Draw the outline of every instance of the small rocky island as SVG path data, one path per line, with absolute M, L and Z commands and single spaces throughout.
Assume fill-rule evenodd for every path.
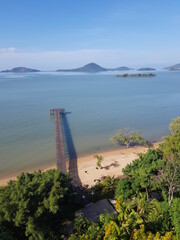
M 146 68 L 140 68 L 136 70 L 138 71 L 155 71 L 157 69 L 153 68 L 145 67 Z
M 150 73 L 139 73 L 135 74 L 137 73 L 131 74 L 126 74 L 128 73 L 124 74 L 117 74 L 116 77 L 122 77 L 126 78 L 127 77 L 152 77 L 156 76 L 156 74 Z

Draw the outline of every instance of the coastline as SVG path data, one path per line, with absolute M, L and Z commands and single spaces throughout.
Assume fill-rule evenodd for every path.
M 122 175 L 122 170 L 126 165 L 130 163 L 134 160 L 138 158 L 138 154 L 141 153 L 145 153 L 149 149 L 148 147 L 140 146 L 135 146 L 137 147 L 125 148 L 118 148 L 100 151 L 85 155 L 82 155 L 77 158 L 77 165 L 79 177 L 82 183 L 82 185 L 86 185 L 88 187 L 95 185 L 98 180 L 105 176 L 113 176 L 117 177 L 121 175 Z M 54 164 L 46 165 L 42 167 L 33 168 L 22 171 L 25 172 L 31 172 L 29 173 L 36 171 L 40 169 L 42 171 L 46 171 L 50 169 L 56 169 L 56 163 L 52 163 Z M 18 171 L 12 175 L 7 176 L 1 179 L 0 180 L 0 186 L 2 186 L 6 185 L 8 181 L 12 180 L 16 180 L 17 176 L 22 172 Z M 102 155 L 104 159 L 102 163 L 102 169 L 96 169 L 96 164 L 97 160 L 94 158 L 94 154 Z M 153 143 L 153 148 L 157 148 L 161 142 L 159 141 Z

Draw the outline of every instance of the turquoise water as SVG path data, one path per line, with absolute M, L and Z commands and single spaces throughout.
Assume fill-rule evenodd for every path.
M 90 153 L 102 149 L 112 148 L 112 144 L 109 140 L 109 136 L 115 132 L 118 128 L 130 127 L 142 130 L 144 136 L 149 140 L 159 140 L 163 135 L 168 134 L 168 125 L 172 117 L 180 116 L 180 72 L 169 72 L 164 71 L 157 72 L 157 76 L 152 78 L 119 78 L 115 77 L 115 73 L 109 74 L 92 74 L 88 75 L 84 74 L 75 75 L 71 74 L 51 73 L 15 74 L 0 74 L 0 178 L 18 171 L 39 166 L 44 166 L 55 162 L 55 146 L 54 123 L 53 118 L 49 116 L 49 109 L 56 107 L 63 107 L 70 113 L 67 116 L 76 152 L 80 154 Z

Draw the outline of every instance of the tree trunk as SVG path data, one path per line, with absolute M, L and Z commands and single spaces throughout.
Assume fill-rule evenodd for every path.
M 126 142 L 126 148 L 129 148 L 130 144 L 130 142 Z
M 170 206 L 173 199 L 174 188 L 171 186 L 169 188 L 168 200 L 169 206 Z
M 149 199 L 149 197 L 147 187 L 146 188 L 147 202 Z

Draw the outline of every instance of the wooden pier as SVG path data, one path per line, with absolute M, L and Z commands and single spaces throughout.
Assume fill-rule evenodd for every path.
M 66 159 L 65 157 L 64 146 L 62 133 L 61 122 L 60 115 L 63 115 L 65 113 L 65 109 L 63 108 L 53 108 L 55 109 L 50 109 L 50 115 L 56 116 L 55 117 L 55 124 L 56 142 L 56 156 L 57 168 L 62 169 L 60 170 L 64 173 L 67 173 Z

